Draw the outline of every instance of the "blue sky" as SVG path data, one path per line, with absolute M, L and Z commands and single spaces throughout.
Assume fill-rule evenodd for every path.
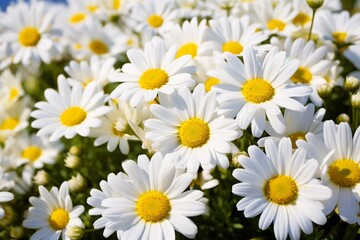
M 5 10 L 7 5 L 11 2 L 15 2 L 18 0 L 0 0 L 0 6 L 1 10 L 5 11 L 3 10 Z M 48 0 L 46 1 L 59 2 L 66 2 L 66 0 Z M 30 0 L 26 0 L 24 1 L 28 1 Z

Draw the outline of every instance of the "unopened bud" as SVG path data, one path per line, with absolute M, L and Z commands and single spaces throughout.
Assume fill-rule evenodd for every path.
M 69 168 L 73 169 L 77 168 L 80 164 L 81 163 L 81 159 L 77 156 L 70 153 L 68 153 L 68 154 L 64 161 L 65 162 L 65 166 Z
M 330 97 L 332 93 L 333 86 L 327 83 L 319 85 L 316 87 L 318 95 L 323 99 L 326 99 Z
M 66 230 L 65 234 L 69 239 L 74 240 L 79 240 L 83 237 L 84 233 L 84 228 L 80 226 L 76 226 L 76 225 L 71 227 Z
M 239 157 L 242 156 L 248 156 L 248 154 L 244 151 L 240 151 L 242 152 L 235 153 L 232 158 L 232 165 L 233 163 L 234 167 L 239 168 L 241 167 L 239 160 Z
M 308 5 L 308 6 L 314 10 L 318 9 L 319 8 L 323 5 L 324 0 L 306 0 L 306 1 Z
M 346 77 L 345 86 L 345 90 L 346 90 L 353 93 L 357 91 L 359 88 L 360 84 L 360 80 L 357 78 L 353 76 L 348 76 Z
M 33 176 L 34 182 L 38 185 L 47 185 L 49 182 L 49 176 L 47 172 L 43 170 L 39 170 L 41 171 L 38 171 L 34 177 Z
M 339 115 L 338 115 L 336 119 L 336 121 L 338 124 L 342 122 L 348 122 L 348 123 L 350 122 L 350 118 L 349 115 L 348 115 L 344 113 L 343 113 Z
M 79 147 L 77 146 L 72 146 L 69 151 L 70 154 L 75 155 L 79 155 L 81 151 Z
M 79 173 L 77 173 L 76 176 L 72 176 L 72 177 L 68 182 L 69 188 L 71 192 L 79 192 L 83 190 L 87 186 L 87 182 L 85 178 Z
M 24 237 L 25 235 L 25 229 L 23 227 L 19 226 L 14 226 L 16 227 L 11 227 L 10 232 L 10 237 L 15 239 L 19 239 Z
M 352 94 L 351 101 L 351 105 L 356 108 L 360 108 L 360 92 L 357 93 L 353 95 Z

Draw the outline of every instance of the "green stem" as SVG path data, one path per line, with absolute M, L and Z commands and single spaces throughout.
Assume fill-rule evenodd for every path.
M 313 9 L 311 23 L 309 32 L 308 41 L 312 40 L 311 39 L 312 31 L 314 23 L 315 13 L 316 13 L 316 9 Z

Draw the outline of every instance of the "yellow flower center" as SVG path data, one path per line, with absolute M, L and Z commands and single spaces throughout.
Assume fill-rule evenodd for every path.
M 149 69 L 143 73 L 139 80 L 139 84 L 141 88 L 146 89 L 154 89 L 159 88 L 167 83 L 169 78 L 168 74 L 163 70 L 158 68 L 153 68 L 155 69 Z
M 41 155 L 42 153 L 42 149 L 37 146 L 30 146 L 26 148 L 25 148 L 22 153 L 22 158 L 24 158 L 28 159 L 32 162 L 36 161 Z
M 36 46 L 39 41 L 41 37 L 41 36 L 36 28 L 30 27 L 25 27 L 20 31 L 18 35 L 18 39 L 21 44 L 26 47 L 31 47 Z
M 113 9 L 117 9 L 116 10 L 120 8 L 121 4 L 121 1 L 119 0 L 113 0 L 113 7 L 112 5 Z
M 340 187 L 347 188 L 351 188 L 355 186 L 356 184 L 360 182 L 360 169 L 359 164 L 349 159 L 341 159 L 334 162 L 329 166 L 328 173 L 332 182 Z
M 150 191 L 145 193 L 140 196 L 136 204 L 136 209 L 138 214 L 141 218 L 147 222 L 155 223 L 160 222 L 166 218 L 167 217 L 168 217 L 171 210 L 171 205 L 170 201 L 166 195 L 161 192 L 156 191 L 154 190 L 155 191 Z
M 82 108 L 78 107 L 70 107 L 67 109 L 61 114 L 60 119 L 61 123 L 66 126 L 74 126 L 79 124 L 85 120 L 87 114 L 86 113 Z
M 185 55 L 189 54 L 190 55 L 194 58 L 197 54 L 197 50 L 198 46 L 194 43 L 190 43 L 186 44 L 179 48 L 176 55 L 176 58 L 178 58 Z
M 193 148 L 200 147 L 206 143 L 209 140 L 210 136 L 210 129 L 207 123 L 206 123 L 201 119 L 194 117 L 196 118 L 192 118 L 185 121 L 179 126 L 178 133 L 180 140 L 181 144 L 188 147 Z
M 219 82 L 219 79 L 213 77 L 209 77 L 205 82 L 205 88 L 206 92 L 209 92 L 211 90 L 212 86 L 219 84 L 220 80 Z
M 311 81 L 313 76 L 309 69 L 305 67 L 299 67 L 299 68 L 294 74 L 291 78 L 291 79 L 294 83 L 298 83 L 309 84 Z
M 265 80 L 260 78 L 255 78 L 249 80 L 244 84 L 242 89 L 242 93 L 246 101 L 249 102 L 255 103 L 257 104 L 265 102 L 272 99 L 275 94 L 275 91 L 271 84 Z
M 12 100 L 16 98 L 19 94 L 19 92 L 17 88 L 14 87 L 10 89 L 9 94 L 9 100 Z
M 279 175 L 272 178 L 267 181 L 266 182 L 263 189 L 265 195 L 268 200 L 279 205 L 286 205 L 291 204 L 295 202 L 298 196 L 298 187 L 296 181 L 292 178 L 288 176 L 283 175 Z
M 6 118 L 0 126 L 0 129 L 3 130 L 11 130 L 15 129 L 18 124 L 19 124 L 19 120 L 18 119 L 9 117 L 10 118 Z
M 243 46 L 239 43 L 234 41 L 230 41 L 225 43 L 224 43 L 222 47 L 223 52 L 229 52 L 233 54 L 237 54 L 235 55 L 241 54 L 243 50 Z
M 303 26 L 309 22 L 311 21 L 311 17 L 305 13 L 301 12 L 291 21 L 296 25 Z
M 341 44 L 345 43 L 346 37 L 347 37 L 347 33 L 345 32 L 334 32 L 332 35 L 336 43 Z
M 69 22 L 75 24 L 80 22 L 84 20 L 86 16 L 84 13 L 76 13 L 74 14 L 70 17 Z
M 87 9 L 92 13 L 94 13 L 98 8 L 99 7 L 95 4 L 89 4 L 88 6 L 87 4 Z
M 300 139 L 302 140 L 306 140 L 305 137 L 305 133 L 301 132 L 296 132 L 298 133 L 294 133 L 289 136 L 291 140 L 293 150 L 294 149 L 296 149 L 297 148 L 296 141 Z
M 154 14 L 148 17 L 147 21 L 150 26 L 154 28 L 158 28 L 163 24 L 163 20 L 162 16 Z
M 95 39 L 93 40 L 89 43 L 89 48 L 90 48 L 93 53 L 94 51 L 94 53 L 99 55 L 107 53 L 109 51 L 108 47 L 104 42 L 100 40 Z
M 49 219 L 50 226 L 55 230 L 60 230 L 64 229 L 67 225 L 69 221 L 69 214 L 63 209 L 59 208 L 52 212 Z
M 267 26 L 269 30 L 273 30 L 278 29 L 278 31 L 283 31 L 286 25 L 285 23 L 280 20 L 276 19 L 273 19 L 267 22 Z

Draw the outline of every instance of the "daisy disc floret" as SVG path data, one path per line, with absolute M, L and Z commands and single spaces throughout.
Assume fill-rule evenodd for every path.
M 298 60 L 288 60 L 285 52 L 279 52 L 275 46 L 268 52 L 264 58 L 256 54 L 255 50 L 250 47 L 244 50 L 244 63 L 231 53 L 227 52 L 222 55 L 223 59 L 219 64 L 219 70 L 213 70 L 208 73 L 211 77 L 218 78 L 221 83 L 212 88 L 218 93 L 219 111 L 220 114 L 225 114 L 230 117 L 235 117 L 238 122 L 241 129 L 245 129 L 251 124 L 252 134 L 256 137 L 260 137 L 265 129 L 265 124 L 266 116 L 275 131 L 281 134 L 285 129 L 284 120 L 279 107 L 282 107 L 296 111 L 305 111 L 304 106 L 292 97 L 306 96 L 311 92 L 311 88 L 306 86 L 300 86 L 290 87 L 289 84 L 290 77 L 295 73 L 298 67 Z
M 288 138 L 283 138 L 278 145 L 272 140 L 265 140 L 265 154 L 261 149 L 256 146 L 250 146 L 248 150 L 249 157 L 243 156 L 239 156 L 239 162 L 243 168 L 234 170 L 233 175 L 240 183 L 235 184 L 231 190 L 235 194 L 244 197 L 237 204 L 237 209 L 244 212 L 245 217 L 249 218 L 254 217 L 260 214 L 259 224 L 259 228 L 264 230 L 269 227 L 272 222 L 274 223 L 274 231 L 276 239 L 285 239 L 289 236 L 292 239 L 300 239 L 300 228 L 305 234 L 310 234 L 313 230 L 312 222 L 321 225 L 325 224 L 327 219 L 323 211 L 324 207 L 322 201 L 329 199 L 331 196 L 331 190 L 327 187 L 323 186 L 315 176 L 318 166 L 317 160 L 306 158 L 306 151 L 303 149 L 298 149 L 293 152 L 290 139 Z

